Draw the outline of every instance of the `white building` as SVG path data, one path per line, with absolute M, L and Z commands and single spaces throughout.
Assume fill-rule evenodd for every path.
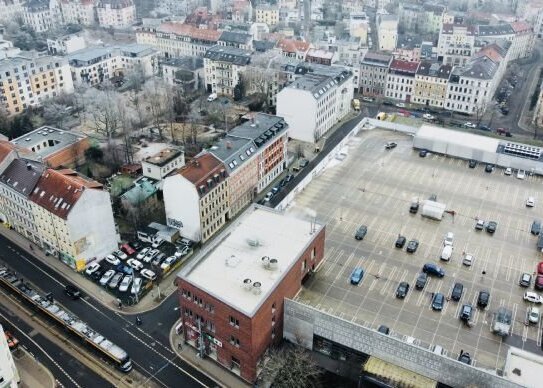
M 47 39 L 48 51 L 51 55 L 63 55 L 70 54 L 78 50 L 83 49 L 87 47 L 85 39 L 81 35 L 77 34 L 73 34 L 65 36 L 55 39 Z
M 39 34 L 59 25 L 62 19 L 61 17 L 60 6 L 56 0 L 32 0 L 27 3 L 23 15 L 23 23 L 31 28 Z
M 60 0 L 60 5 L 63 19 L 64 23 L 70 24 L 76 24 L 88 26 L 94 25 L 96 22 L 95 6 L 96 0 Z
M 453 24 L 443 24 L 439 34 L 438 45 L 437 50 L 438 54 L 438 58 L 444 64 L 453 66 L 458 65 L 462 66 L 466 64 L 475 51 L 475 34 L 473 26 Z
M 151 156 L 145 158 L 141 161 L 143 174 L 145 176 L 160 181 L 173 171 L 179 169 L 185 165 L 184 152 L 178 149 L 172 148 L 166 148 Z
M 367 42 L 367 38 L 369 29 L 369 19 L 366 14 L 367 13 L 361 12 L 354 12 L 349 15 L 348 25 L 349 29 L 349 35 L 352 37 L 360 38 L 361 42 L 365 44 Z
M 206 91 L 224 95 L 234 96 L 234 88 L 238 85 L 241 73 L 245 67 L 250 63 L 251 57 L 251 52 L 233 47 L 217 45 L 207 50 L 204 59 L 204 68 Z
M 395 59 L 391 62 L 388 75 L 387 76 L 387 80 L 385 92 L 385 97 L 403 101 L 410 103 L 415 93 L 415 79 L 416 73 L 420 64 L 419 62 L 412 62 Z
M 398 20 L 397 16 L 393 15 L 377 15 L 377 24 L 378 46 L 380 51 L 392 51 L 396 48 L 398 36 Z
M 100 26 L 108 28 L 116 28 L 120 29 L 129 27 L 134 23 L 136 14 L 135 6 L 132 0 L 100 0 L 96 6 L 96 13 L 98 22 Z
M 159 64 L 162 70 L 162 76 L 165 82 L 170 85 L 182 85 L 185 90 L 195 90 L 202 86 L 200 84 L 204 78 L 203 59 L 198 57 L 181 57 L 179 58 L 171 58 L 163 61 Z M 192 73 L 192 78 L 188 80 L 188 74 Z M 181 78 L 177 77 L 182 74 Z
M 312 143 L 318 141 L 331 128 L 348 114 L 354 91 L 353 74 L 343 67 L 333 66 L 311 65 L 313 71 L 307 73 L 280 91 L 277 96 L 277 114 L 285 119 L 290 128 L 290 137 Z
M 148 77 L 156 73 L 158 66 L 158 51 L 149 46 L 135 43 L 117 47 L 108 46 L 100 47 L 91 47 L 75 52 L 67 56 L 69 63 L 73 80 L 76 83 L 86 82 L 92 85 L 99 84 L 108 79 L 119 76 L 124 76 L 129 72 L 137 69 L 141 70 L 144 76 Z
M 0 383 L 2 388 L 17 388 L 20 381 L 20 377 L 9 347 L 6 336 L 4 334 L 4 329 L 0 323 Z
M 25 0 L 0 0 L 0 21 L 4 22 L 15 20 L 19 18 L 23 15 L 24 11 L 24 7 L 26 2 Z

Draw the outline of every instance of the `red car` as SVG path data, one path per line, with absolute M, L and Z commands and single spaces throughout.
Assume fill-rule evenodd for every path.
M 537 274 L 542 275 L 543 275 L 543 261 L 542 262 L 538 262 L 540 263 L 537 265 Z
M 535 279 L 534 288 L 537 290 L 543 290 L 543 276 L 542 274 L 538 274 Z
M 4 331 L 5 335 L 8 345 L 9 349 L 12 350 L 16 349 L 18 347 L 19 343 L 18 339 L 13 336 L 9 331 Z
M 123 252 L 130 256 L 131 255 L 137 252 L 128 244 L 122 244 L 120 248 Z

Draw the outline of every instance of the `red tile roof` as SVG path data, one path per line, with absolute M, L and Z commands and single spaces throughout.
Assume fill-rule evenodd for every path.
M 478 52 L 474 54 L 474 57 L 479 57 L 486 56 L 492 60 L 493 62 L 498 63 L 503 60 L 502 56 L 493 45 L 490 45 L 483 48 Z
M 95 181 L 86 179 L 78 175 L 75 171 L 68 169 L 58 170 L 46 169 L 43 173 L 29 198 L 35 203 L 61 218 L 66 219 L 69 213 L 81 196 L 85 189 L 102 189 L 102 185 Z
M 205 40 L 213 42 L 217 42 L 221 34 L 222 33 L 216 30 L 206 29 L 201 29 L 196 27 L 192 25 L 179 23 L 167 22 L 169 23 L 164 23 L 157 29 L 159 32 L 170 33 L 183 36 L 188 36 L 195 39 Z
M 396 59 L 395 59 L 391 62 L 390 69 L 391 70 L 393 70 L 406 72 L 415 74 L 419 66 L 420 62 L 414 62 Z
M 283 52 L 294 53 L 301 51 L 305 52 L 309 50 L 310 46 L 310 43 L 303 41 L 285 38 L 286 39 L 283 39 L 278 42 L 278 46 Z
M 514 22 L 510 23 L 511 26 L 515 33 L 524 32 L 529 32 L 533 30 L 532 26 L 522 21 L 517 21 L 519 22 Z
M 20 157 L 21 156 L 27 156 L 33 153 L 31 151 L 16 145 L 8 141 L 4 140 L 0 140 L 0 163 L 13 151 L 17 150 Z
M 194 158 L 191 162 L 187 164 L 179 170 L 179 174 L 194 184 L 197 188 L 202 185 L 206 185 L 207 180 L 212 178 L 216 173 L 220 176 L 221 170 L 227 171 L 222 163 L 222 162 L 210 153 L 206 153 Z M 223 181 L 223 176 L 219 178 Z

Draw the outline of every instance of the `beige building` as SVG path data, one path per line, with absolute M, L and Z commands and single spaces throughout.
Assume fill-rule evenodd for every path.
M 419 66 L 415 76 L 415 80 L 414 97 L 412 98 L 412 102 L 423 105 L 434 107 L 444 108 L 447 94 L 447 83 L 452 69 L 452 65 L 441 65 L 436 62 L 422 61 Z
M 397 16 L 393 15 L 377 15 L 377 23 L 378 45 L 380 51 L 387 51 L 391 52 L 396 48 L 398 37 L 398 20 Z
M 61 0 L 60 3 L 61 10 L 64 23 L 69 23 L 90 26 L 96 24 L 95 9 L 96 0 Z
M 261 4 L 256 7 L 255 12 L 255 23 L 264 23 L 269 26 L 273 26 L 279 23 L 279 8 L 271 5 Z
M 44 100 L 55 97 L 63 93 L 68 94 L 72 94 L 74 89 L 69 67 L 68 62 L 65 58 L 51 56 L 31 57 L 17 56 L 19 57 L 7 58 L 0 61 L 0 94 L 2 97 L 4 106 L 10 115 L 15 115 L 21 113 L 30 106 L 40 106 Z
M 239 82 L 240 74 L 246 66 L 250 63 L 251 57 L 251 52 L 233 47 L 227 46 L 221 46 L 217 45 L 207 50 L 204 59 L 204 68 L 206 91 L 223 95 L 234 96 L 234 89 Z
M 100 0 L 96 6 L 96 14 L 99 26 L 109 28 L 116 28 L 120 29 L 130 27 L 135 21 L 136 11 L 135 6 L 132 0 Z
M 23 15 L 23 23 L 38 33 L 42 33 L 49 30 L 54 27 L 58 26 L 62 22 L 60 7 L 56 0 L 47 0 L 43 1 L 37 0 L 33 0 L 26 3 Z

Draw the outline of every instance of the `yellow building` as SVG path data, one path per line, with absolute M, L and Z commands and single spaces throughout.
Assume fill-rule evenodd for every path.
M 273 26 L 279 23 L 279 9 L 276 7 L 268 5 L 260 5 L 256 7 L 255 18 L 256 23 L 265 23 L 270 26 Z
M 428 61 L 422 61 L 415 76 L 415 80 L 414 95 L 412 99 L 412 102 L 423 105 L 443 108 L 446 100 L 448 80 L 452 69 L 452 65 L 442 65 Z

